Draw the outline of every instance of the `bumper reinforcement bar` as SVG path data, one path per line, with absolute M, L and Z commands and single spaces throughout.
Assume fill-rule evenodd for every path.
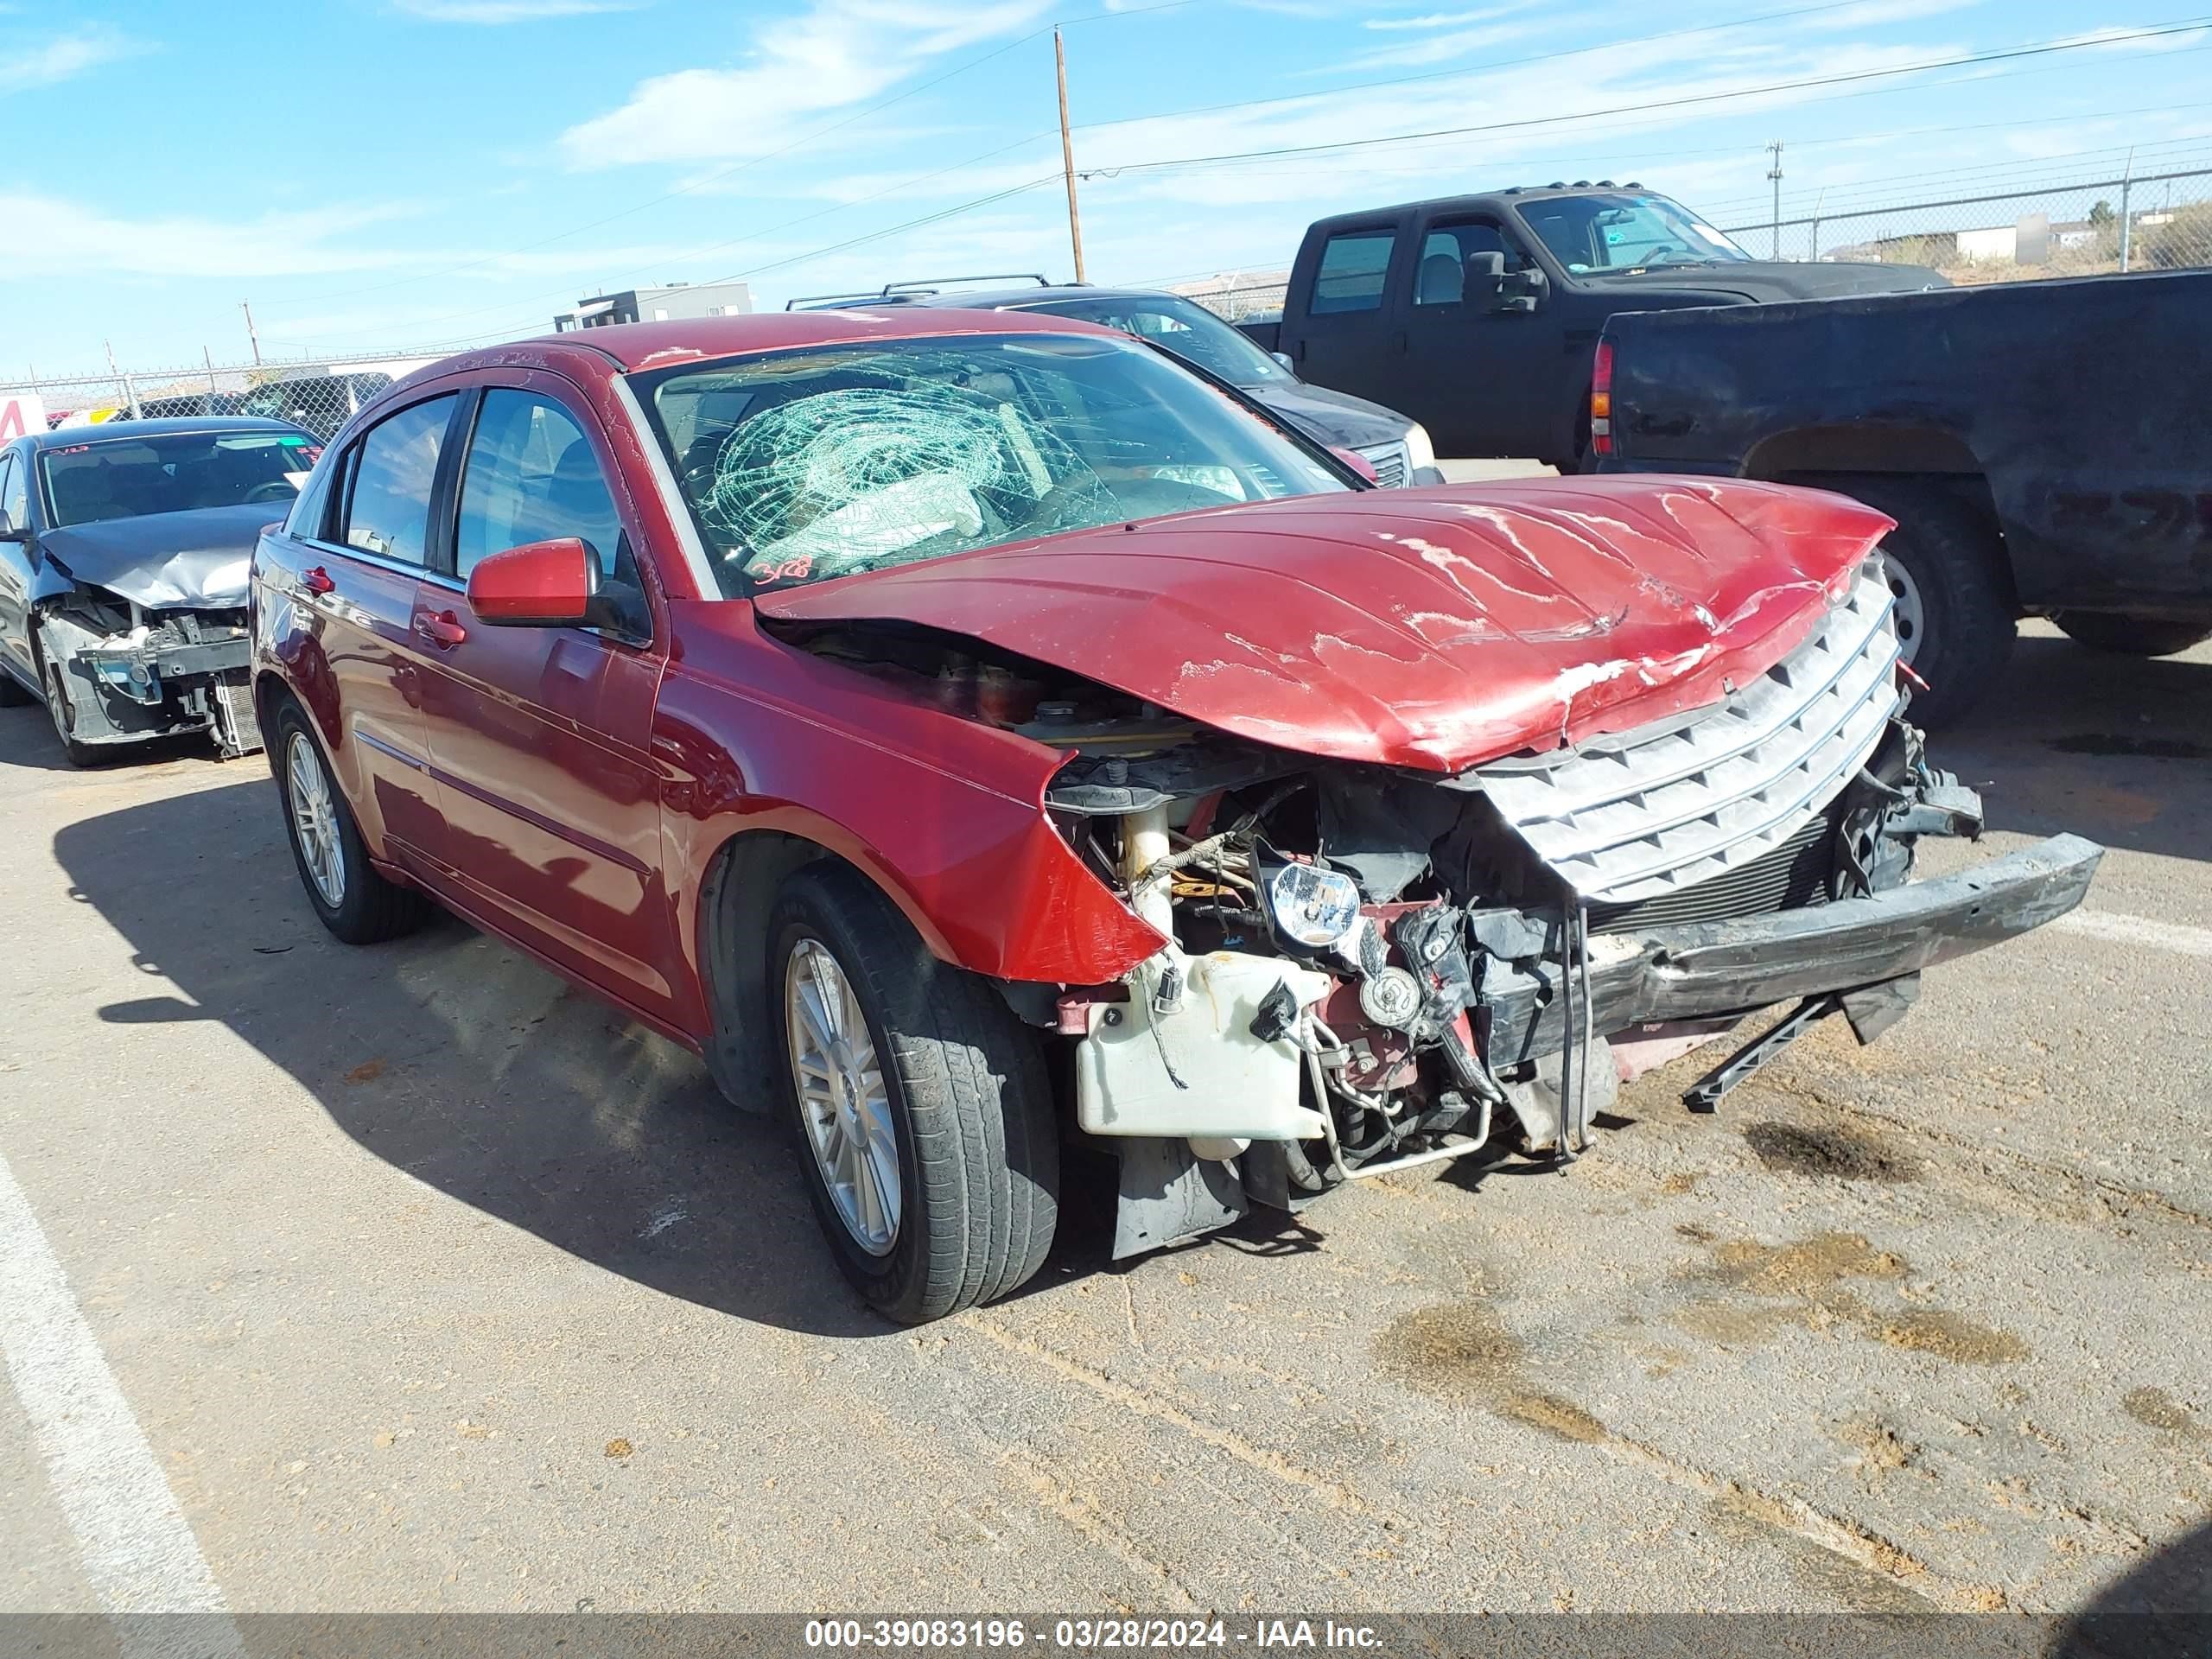
M 1597 1031 L 1606 1033 L 1630 1026 L 1745 1013 L 1794 999 L 1817 999 L 1900 978 L 2028 932 L 2075 908 L 2088 890 L 2104 849 L 2081 837 L 2062 834 L 1967 872 L 1903 886 L 1874 895 L 1775 914 L 1612 936 L 1627 951 L 1592 963 L 1590 974 Z M 1485 1052 L 1493 1069 L 1554 1052 L 1560 1049 L 1566 1000 L 1531 980 L 1491 999 Z

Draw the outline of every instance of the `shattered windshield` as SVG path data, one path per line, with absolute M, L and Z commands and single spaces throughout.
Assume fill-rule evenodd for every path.
M 1033 334 L 1004 337 L 873 341 L 734 359 L 641 377 L 646 404 L 727 596 L 842 576 L 1049 534 L 1202 508 L 1346 487 L 1322 461 L 1144 346 L 1115 339 Z

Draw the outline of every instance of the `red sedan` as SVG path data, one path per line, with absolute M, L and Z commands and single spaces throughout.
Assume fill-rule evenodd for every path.
M 1923 967 L 2035 927 L 2079 901 L 2099 850 L 2064 836 L 1945 880 L 1907 880 L 1918 838 L 1980 832 L 1978 798 L 1930 764 L 1911 725 L 1874 547 L 1889 521 L 1842 498 L 1754 483 L 1637 477 L 1382 492 L 1245 401 L 1129 338 L 1052 317 L 908 310 L 810 313 L 612 328 L 498 347 L 435 365 L 388 391 L 341 431 L 254 563 L 256 698 L 307 899 L 339 938 L 365 944 L 404 931 L 433 898 L 700 1054 L 733 1102 L 789 1120 L 827 1236 L 854 1284 L 892 1317 L 918 1321 L 1013 1291 L 1040 1266 L 1054 1230 L 1060 1145 L 1077 1135 L 1119 1154 L 1118 1252 L 1150 1249 L 1408 1163 L 1469 1156 L 1573 1159 L 1620 1079 L 1778 1001 L 1796 1011 L 1691 1091 L 1705 1105 L 1814 1020 L 1840 1012 L 1867 1041 L 1910 1005 Z

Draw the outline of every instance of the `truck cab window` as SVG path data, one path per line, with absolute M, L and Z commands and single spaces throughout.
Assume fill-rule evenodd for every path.
M 1395 237 L 1394 230 L 1382 230 L 1340 232 L 1330 238 L 1322 252 L 1308 309 L 1315 314 L 1345 313 L 1380 309 L 1385 278 Z
M 1466 264 L 1471 255 L 1494 252 L 1503 256 L 1504 272 L 1510 275 L 1527 270 L 1529 259 L 1518 243 L 1492 221 L 1469 219 L 1433 224 L 1424 238 L 1421 257 L 1414 274 L 1414 302 L 1416 307 L 1460 303 L 1467 290 Z

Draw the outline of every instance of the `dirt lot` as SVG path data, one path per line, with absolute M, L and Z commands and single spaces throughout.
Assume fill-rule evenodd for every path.
M 1 714 L 0 1197 L 3 1328 L 16 1389 L 0 1392 L 0 1612 L 157 1605 L 194 1582 L 235 1610 L 1758 1608 L 2066 1610 L 2171 1545 L 2202 1566 L 2212 1485 L 2212 649 L 2181 661 L 2116 664 L 2031 628 L 2006 685 L 1940 755 L 1989 791 L 1994 850 L 2064 827 L 2112 847 L 2087 914 L 1932 977 L 1916 1014 L 1870 1051 L 1824 1027 L 1705 1119 L 1675 1103 L 1694 1060 L 1632 1088 L 1596 1152 L 1566 1175 L 1516 1167 L 1358 1186 L 1306 1217 L 1116 1268 L 1082 1207 L 1032 1293 L 917 1334 L 873 1323 L 829 1268 L 786 1145 L 722 1105 L 694 1062 L 457 923 L 371 951 L 327 941 L 301 899 L 264 768 L 179 755 L 82 774 L 63 769 L 40 710 Z M 1942 848 L 1938 869 L 1988 855 Z

